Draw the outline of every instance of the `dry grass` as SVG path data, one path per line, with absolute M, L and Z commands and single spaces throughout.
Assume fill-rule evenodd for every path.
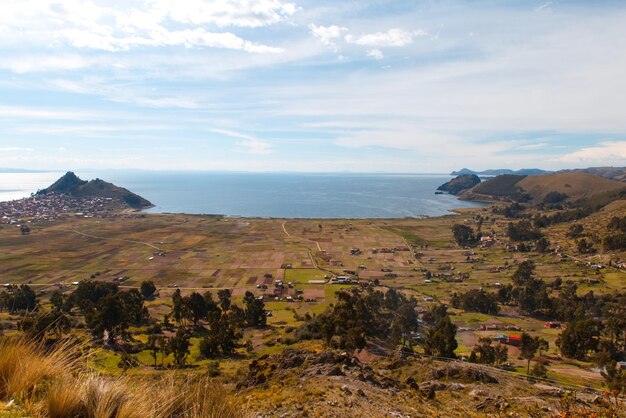
M 28 416 L 59 418 L 71 417 L 76 418 L 228 418 L 242 415 L 237 404 L 220 384 L 204 376 L 171 376 L 155 382 L 143 382 L 123 377 L 111 378 L 93 373 L 80 367 L 77 351 L 85 348 L 67 342 L 49 350 L 23 338 L 12 338 L 2 337 L 0 341 L 0 400 L 14 399 L 17 406 Z
M 196 378 L 189 376 L 183 380 L 170 378 L 166 382 L 162 382 L 156 386 L 170 401 L 163 413 L 158 415 L 162 418 L 228 418 L 242 416 L 241 410 L 238 404 L 221 385 L 206 377 L 200 377 Z M 182 392 L 181 387 L 185 389 Z
M 67 353 L 71 349 L 76 349 L 71 342 L 63 343 L 56 349 L 47 351 L 41 346 L 22 338 L 13 338 L 5 337 L 0 339 L 0 399 L 14 399 L 19 402 L 29 401 L 35 395 L 39 387 L 48 381 L 59 376 L 70 372 L 75 369 L 76 363 Z

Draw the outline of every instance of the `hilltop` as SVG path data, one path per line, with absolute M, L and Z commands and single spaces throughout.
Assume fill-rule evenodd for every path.
M 465 168 L 458 171 L 454 171 L 450 174 L 455 176 L 462 175 L 480 175 L 487 176 L 510 175 L 537 175 L 550 173 L 552 172 L 536 168 L 515 170 L 507 169 L 491 169 L 480 171 L 475 171 Z
M 480 178 L 476 175 L 470 174 L 465 175 L 460 175 L 446 183 L 438 187 L 437 190 L 447 192 L 451 194 L 456 195 L 463 191 L 471 188 L 475 186 L 481 182 Z
M 523 202 L 544 203 L 575 202 L 624 189 L 625 183 L 591 174 L 574 172 L 559 173 L 531 176 L 509 175 L 500 175 L 479 184 L 470 190 L 463 193 L 462 197 L 469 199 L 491 199 Z
M 54 194 L 67 195 L 78 198 L 102 198 L 111 199 L 131 208 L 136 209 L 146 208 L 152 206 L 150 202 L 142 197 L 126 189 L 100 179 L 88 181 L 80 179 L 76 174 L 70 171 L 68 172 L 49 187 L 38 192 L 37 195 L 43 195 Z
M 582 173 L 593 174 L 602 177 L 623 182 L 626 182 L 626 167 L 590 167 L 592 168 L 578 169 L 573 169 L 563 170 L 559 173 Z

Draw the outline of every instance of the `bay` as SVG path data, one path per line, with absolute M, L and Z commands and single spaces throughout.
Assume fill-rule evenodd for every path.
M 146 211 L 160 213 L 215 214 L 234 216 L 292 218 L 400 218 L 444 215 L 457 208 L 482 206 L 476 202 L 462 201 L 451 195 L 435 195 L 436 188 L 453 177 L 442 174 L 367 174 L 251 173 L 179 172 L 140 171 L 77 171 L 77 175 L 84 179 L 100 178 L 126 188 L 150 200 L 156 206 Z M 47 187 L 63 173 L 0 174 L 0 200 L 9 200 L 27 196 L 38 189 Z

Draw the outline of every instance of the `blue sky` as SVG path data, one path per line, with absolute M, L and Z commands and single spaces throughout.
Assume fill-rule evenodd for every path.
M 478 169 L 538 167 L 547 169 L 626 164 L 626 2 L 613 1 L 408 1 L 374 0 L 344 1 L 308 0 L 1 0 L 0 13 L 0 167 L 43 169 L 118 168 L 270 171 L 445 172 L 463 167 Z

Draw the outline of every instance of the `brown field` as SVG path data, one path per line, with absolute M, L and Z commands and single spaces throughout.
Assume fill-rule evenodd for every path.
M 495 291 L 498 284 L 508 284 L 516 263 L 530 257 L 537 265 L 537 276 L 549 281 L 558 277 L 579 282 L 588 277 L 600 278 L 600 284 L 580 286 L 581 292 L 592 290 L 597 293 L 626 290 L 626 273 L 609 268 L 597 272 L 587 267 L 586 261 L 607 263 L 609 259 L 625 259 L 625 254 L 601 254 L 582 257 L 576 253 L 575 242 L 565 236 L 570 224 L 557 225 L 549 230 L 548 235 L 553 247 L 559 246 L 571 257 L 564 261 L 553 254 L 506 252 L 507 239 L 501 238 L 491 248 L 476 248 L 469 261 L 467 251 L 454 244 L 450 228 L 456 223 L 465 223 L 476 227 L 475 215 L 490 217 L 483 223 L 482 230 L 504 238 L 509 220 L 495 216 L 487 208 L 461 211 L 455 215 L 424 219 L 370 220 L 303 220 L 247 219 L 181 215 L 153 215 L 132 219 L 78 219 L 48 224 L 34 224 L 30 235 L 21 236 L 15 227 L 0 226 L 0 283 L 28 283 L 44 293 L 58 288 L 70 293 L 72 282 L 89 279 L 112 281 L 121 276 L 129 277 L 121 287 L 137 287 L 143 280 L 153 280 L 159 289 L 160 298 L 148 304 L 151 316 L 160 317 L 169 311 L 170 298 L 176 286 L 185 293 L 231 288 L 237 301 L 247 289 L 258 295 L 265 293 L 256 285 L 267 284 L 271 295 L 274 279 L 294 284 L 275 300 L 273 294 L 265 306 L 274 313 L 268 322 L 270 329 L 249 331 L 244 338 L 252 341 L 257 353 L 274 353 L 286 346 L 275 342 L 286 335 L 285 327 L 302 324 L 294 316 L 323 311 L 334 299 L 335 291 L 344 286 L 308 283 L 324 279 L 324 275 L 342 275 L 345 270 L 358 272 L 361 281 L 378 279 L 381 285 L 398 287 L 413 295 L 426 307 L 432 303 L 448 301 L 453 292 L 477 288 Z M 459 354 L 467 355 L 480 336 L 493 336 L 502 330 L 478 331 L 480 325 L 515 325 L 534 335 L 540 335 L 550 342 L 549 355 L 558 359 L 554 343 L 559 331 L 544 328 L 541 320 L 518 316 L 514 310 L 505 307 L 500 315 L 494 316 L 452 310 L 454 322 L 465 329 L 458 333 Z M 601 233 L 612 216 L 626 213 L 626 201 L 613 204 L 582 222 L 590 234 Z M 566 362 L 554 361 L 549 376 L 572 382 L 579 367 Z M 430 284 L 424 281 L 423 270 L 455 276 L 466 272 L 470 277 L 460 282 L 450 282 L 435 278 Z M 602 377 L 587 364 L 582 366 L 591 385 L 599 386 Z M 515 348 L 510 349 L 510 360 L 521 369 L 523 365 Z M 305 301 L 286 301 L 287 295 L 295 298 L 297 288 L 302 290 Z M 396 252 L 380 252 L 384 248 L 398 248 Z M 361 254 L 351 255 L 352 248 L 360 248 Z M 411 245 L 417 254 L 403 249 Z M 149 363 L 148 353 L 139 357 Z

